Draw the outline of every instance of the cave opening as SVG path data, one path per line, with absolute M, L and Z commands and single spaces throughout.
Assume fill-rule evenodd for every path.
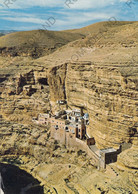
M 26 172 L 27 171 L 22 170 L 18 167 L 14 165 L 8 164 L 6 164 L 0 163 L 0 171 L 2 179 L 2 189 L 4 192 L 4 194 L 33 194 L 44 194 L 44 189 L 40 184 L 40 182 L 31 175 Z
M 0 78 L 0 83 L 5 81 L 7 79 L 5 78 Z
M 47 86 L 49 86 L 48 81 L 48 79 L 46 78 L 42 78 L 38 79 L 39 84 Z

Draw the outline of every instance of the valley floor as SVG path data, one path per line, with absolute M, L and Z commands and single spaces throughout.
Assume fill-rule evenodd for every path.
M 100 193 L 117 194 L 124 194 L 122 193 L 131 194 L 135 194 L 137 191 L 137 173 L 136 169 L 129 169 L 122 165 L 122 166 L 118 163 L 107 165 L 107 170 L 99 171 L 94 167 L 92 159 L 83 151 L 73 149 L 69 149 L 59 144 L 54 140 L 50 138 L 49 130 L 42 127 L 36 126 L 38 127 L 32 126 L 19 124 L 15 124 L 3 121 L 2 120 L 0 131 L 0 139 L 1 143 L 0 148 L 0 156 L 1 154 L 0 162 L 19 166 L 19 168 L 23 169 L 40 181 L 44 188 L 44 193 L 72 193 L 77 193 L 81 194 L 86 193 L 102 194 Z

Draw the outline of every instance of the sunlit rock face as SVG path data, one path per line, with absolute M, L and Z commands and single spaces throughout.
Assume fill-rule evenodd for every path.
M 88 112 L 90 117 L 90 124 L 87 131 L 90 136 L 94 136 L 98 147 L 119 147 L 119 144 L 123 142 L 130 142 L 137 145 L 137 109 L 136 111 L 138 92 L 138 69 L 137 63 L 138 59 L 137 50 L 137 22 L 126 22 L 122 23 L 120 22 L 109 26 L 108 22 L 100 24 L 96 24 L 96 31 L 100 27 L 104 30 L 97 35 L 95 39 L 93 37 L 96 32 L 91 29 L 92 33 L 88 36 L 82 39 L 78 39 L 57 50 L 50 55 L 34 60 L 28 57 L 0 57 L 1 76 L 0 81 L 0 92 L 1 96 L 0 101 L 1 108 L 0 113 L 4 118 L 13 121 L 31 123 L 32 117 L 36 117 L 40 113 L 52 111 L 54 112 L 62 109 L 73 108 L 83 108 L 84 112 Z M 57 105 L 57 100 L 66 100 L 67 104 L 63 106 Z
M 126 168 L 137 170 L 138 168 L 138 164 L 137 160 L 138 162 L 137 158 L 138 148 L 137 146 L 132 146 L 132 148 L 127 150 L 126 150 L 119 155 L 118 159 L 118 163 L 119 163 L 123 166 L 128 167 Z
M 4 81 L 6 86 L 2 89 L 1 94 L 2 99 L 1 102 L 1 113 L 4 117 L 14 121 L 24 121 L 31 122 L 32 117 L 37 115 L 42 112 L 46 112 L 50 110 L 54 112 L 62 109 L 73 108 L 83 108 L 84 112 L 89 112 L 90 124 L 87 129 L 87 131 L 90 136 L 94 136 L 97 146 L 101 148 L 104 147 L 113 147 L 118 148 L 121 142 L 130 142 L 137 145 L 137 120 L 136 99 L 138 95 L 137 90 L 137 80 L 135 76 L 131 77 L 127 77 L 122 73 L 122 69 L 116 65 L 104 64 L 88 62 L 77 62 L 75 63 L 65 63 L 42 71 L 30 71 L 21 75 L 19 75 L 9 82 Z M 60 106 L 57 103 L 58 100 L 66 100 L 68 104 Z
M 60 99 L 66 99 L 68 107 L 74 107 L 83 108 L 84 112 L 88 112 L 90 116 L 90 125 L 88 128 L 88 134 L 95 137 L 96 142 L 99 147 L 107 147 L 112 146 L 118 148 L 120 143 L 125 142 L 131 142 L 135 144 L 137 128 L 136 123 L 136 108 L 137 86 L 137 82 L 126 78 L 122 75 L 119 68 L 115 66 L 111 68 L 108 64 L 103 66 L 97 64 L 93 64 L 88 62 L 80 62 L 76 63 L 69 63 L 57 68 L 53 68 L 52 72 L 49 79 L 51 100 L 55 102 Z
M 23 46 L 23 52 L 16 55 L 15 51 L 19 48 L 3 50 L 3 54 L 0 54 L 0 141 L 0 163 L 5 162 L 19 166 L 36 178 L 44 185 L 45 193 L 49 192 L 54 193 L 70 193 L 74 192 L 83 193 L 87 192 L 92 193 L 136 193 L 137 189 L 137 139 L 137 106 L 138 92 L 137 39 L 137 22 L 125 22 L 108 26 L 108 22 L 104 22 L 88 27 L 89 35 L 85 38 L 75 41 L 64 46 L 59 49 L 53 45 L 48 52 L 43 48 L 44 53 L 40 52 L 34 47 L 36 55 L 28 54 L 27 50 Z M 81 157 L 77 152 L 73 150 L 58 144 L 50 135 L 50 129 L 46 126 L 38 126 L 32 122 L 32 117 L 37 117 L 39 113 L 56 112 L 63 109 L 81 109 L 89 114 L 90 123 L 87 127 L 87 133 L 95 138 L 96 144 L 99 148 L 107 148 L 111 147 L 118 148 L 121 143 L 129 142 L 131 146 L 120 154 L 117 162 L 107 166 L 106 173 L 101 172 L 94 168 L 92 160 L 83 151 Z M 66 104 L 60 105 L 56 102 L 60 100 L 65 100 Z M 53 42 L 55 45 L 55 36 L 51 36 Z M 86 27 L 80 31 L 86 33 Z M 71 40 L 75 40 L 72 35 L 70 34 Z M 44 55 L 38 59 L 32 59 Z M 56 38 L 57 43 L 61 40 Z M 44 43 L 48 44 L 46 38 Z M 41 38 L 43 43 L 44 37 Z M 9 40 L 13 40 L 10 36 Z

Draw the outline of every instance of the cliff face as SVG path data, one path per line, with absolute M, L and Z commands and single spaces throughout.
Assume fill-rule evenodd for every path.
M 66 93 L 65 82 L 67 70 L 67 66 L 68 65 L 64 64 L 60 66 L 57 66 L 51 69 L 48 76 L 48 81 L 50 89 L 50 101 L 56 102 L 58 100 L 65 100 L 66 98 Z
M 118 147 L 120 143 L 127 142 L 136 143 L 136 136 L 137 128 L 136 130 L 137 113 L 136 108 L 137 88 L 137 84 L 134 80 L 130 80 L 121 75 L 117 67 L 106 66 L 102 66 L 97 64 L 93 64 L 89 62 L 80 62 L 76 63 L 69 63 L 57 68 L 53 68 L 50 75 L 49 79 L 51 100 L 56 102 L 58 100 L 63 99 L 67 100 L 67 105 L 70 107 L 76 107 L 83 108 L 85 112 L 88 112 L 90 116 L 90 125 L 87 131 L 90 136 L 94 136 L 97 144 L 100 147 Z
M 120 143 L 129 142 L 136 144 L 137 124 L 137 111 L 136 100 L 138 95 L 137 90 L 137 80 L 122 75 L 119 67 L 115 66 L 96 64 L 89 62 L 77 62 L 75 63 L 68 63 L 41 71 L 40 72 L 31 70 L 27 73 L 20 74 L 10 81 L 5 83 L 5 90 L 2 90 L 1 113 L 6 118 L 14 120 L 27 120 L 31 122 L 32 117 L 35 116 L 41 112 L 47 111 L 51 109 L 55 112 L 61 109 L 72 108 L 83 108 L 84 112 L 88 112 L 90 117 L 90 124 L 87 130 L 87 133 L 95 138 L 97 146 L 101 148 L 106 147 L 118 147 Z M 57 106 L 57 100 L 67 100 L 67 106 Z
M 68 108 L 83 108 L 84 112 L 88 112 L 90 116 L 90 124 L 87 130 L 87 133 L 95 138 L 97 146 L 101 148 L 106 147 L 118 147 L 121 142 L 130 142 L 137 145 L 137 106 L 138 89 L 137 42 L 137 34 L 136 21 L 134 23 L 117 27 L 113 26 L 110 30 L 102 32 L 102 36 L 92 45 L 93 38 L 90 35 L 83 39 L 78 40 L 59 49 L 51 55 L 40 58 L 36 60 L 29 60 L 31 59 L 26 57 L 4 58 L 0 58 L 1 74 L 0 82 L 1 98 L 1 114 L 7 119 L 15 121 L 31 122 L 33 116 L 37 116 L 40 112 L 46 112 L 50 110 L 55 111 Z M 57 100 L 66 100 L 68 104 L 60 106 L 57 104 Z M 125 39 L 127 40 L 124 46 Z
M 137 22 L 111 27 L 107 30 L 103 24 L 103 32 L 97 32 L 99 28 L 91 35 L 89 34 L 86 38 L 75 41 L 64 46 L 52 54 L 34 60 L 29 57 L 24 57 L 18 56 L 14 57 L 8 56 L 9 50 L 5 51 L 7 55 L 0 56 L 0 118 L 3 122 L 0 129 L 0 146 L 1 162 L 7 161 L 7 163 L 11 162 L 14 164 L 19 161 L 20 167 L 25 169 L 45 184 L 45 188 L 54 193 L 56 188 L 59 193 L 70 192 L 74 192 L 84 193 L 88 191 L 91 193 L 99 193 L 103 192 L 110 193 L 120 193 L 128 191 L 131 193 L 135 192 L 136 184 L 137 152 L 138 144 L 137 104 L 138 94 L 137 35 Z M 95 138 L 96 144 L 99 148 L 107 148 L 111 147 L 118 148 L 121 143 L 126 142 L 132 143 L 131 149 L 124 151 L 119 155 L 117 163 L 120 166 L 121 172 L 116 164 L 109 165 L 105 174 L 92 168 L 92 164 L 91 159 L 87 157 L 84 152 L 81 156 L 76 156 L 77 153 L 72 150 L 67 150 L 50 139 L 50 134 L 48 129 L 32 125 L 32 117 L 36 117 L 40 113 L 45 113 L 49 111 L 55 112 L 67 108 L 71 109 L 76 108 L 83 108 L 83 112 L 89 112 L 90 124 L 87 129 L 87 133 Z M 14 48 L 15 39 L 10 38 L 4 41 L 8 44 L 10 40 Z M 66 105 L 61 105 L 57 104 L 57 100 L 66 100 Z M 9 124 L 5 120 L 14 122 Z M 27 53 L 24 47 L 23 52 Z M 121 181 L 121 186 L 117 186 Z M 76 167 L 79 169 L 76 173 Z M 79 39 L 74 37 L 73 40 Z M 47 45 L 49 49 L 51 45 Z M 55 40 L 52 39 L 55 45 Z M 76 183 L 76 176 L 78 182 Z
M 0 113 L 3 117 L 3 118 L 16 122 L 16 121 L 26 123 L 30 123 L 32 122 L 32 118 L 33 116 L 37 116 L 40 112 L 44 112 L 45 111 L 50 110 L 49 97 L 49 87 L 47 79 L 47 74 L 46 70 L 44 71 L 43 72 L 43 67 L 39 67 L 39 65 L 36 69 L 34 65 L 30 66 L 27 62 L 26 66 L 19 65 L 19 61 L 16 59 L 13 63 L 12 69 L 5 64 L 5 66 L 1 71 L 1 75 L 0 92 L 1 96 L 0 101 Z M 9 65 L 9 60 L 8 63 Z

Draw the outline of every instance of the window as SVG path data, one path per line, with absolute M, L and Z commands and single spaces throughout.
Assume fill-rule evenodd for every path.
M 58 125 L 55 125 L 55 129 L 57 130 L 58 129 Z

